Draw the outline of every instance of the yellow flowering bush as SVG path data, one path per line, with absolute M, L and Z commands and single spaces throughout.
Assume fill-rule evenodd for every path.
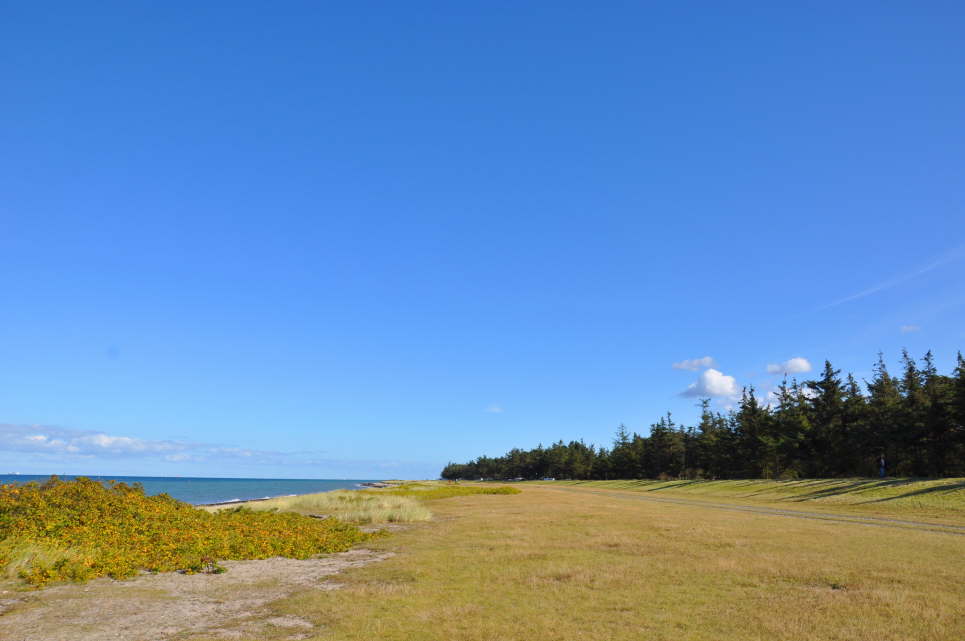
M 374 536 L 335 519 L 314 519 L 294 513 L 265 512 L 239 508 L 210 513 L 164 495 L 146 496 L 141 486 L 113 482 L 108 486 L 83 477 L 68 482 L 54 477 L 42 484 L 0 485 L 0 571 L 16 569 L 16 574 L 35 587 L 54 581 L 82 581 L 99 576 L 130 577 L 141 571 L 220 572 L 219 559 L 258 559 L 280 556 L 303 559 L 319 554 L 343 551 Z

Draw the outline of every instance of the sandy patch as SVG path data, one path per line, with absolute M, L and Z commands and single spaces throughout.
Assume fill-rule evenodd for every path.
M 305 588 L 337 589 L 339 584 L 325 580 L 345 569 L 361 566 L 388 558 L 392 554 L 357 548 L 347 552 L 306 560 L 278 558 L 249 561 L 224 561 L 227 573 L 186 575 L 175 573 L 145 575 L 122 581 L 98 579 L 85 585 L 61 585 L 34 592 L 0 594 L 0 639 L 12 641 L 161 641 L 178 636 L 202 634 L 222 638 L 261 637 L 299 639 L 309 637 L 314 627 L 309 621 L 295 617 L 271 616 L 265 605 Z

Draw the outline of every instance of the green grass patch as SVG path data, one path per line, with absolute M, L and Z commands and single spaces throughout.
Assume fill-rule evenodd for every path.
M 369 490 L 364 493 L 412 497 L 422 500 L 432 500 L 471 495 L 508 495 L 521 493 L 518 488 L 505 486 L 488 486 L 453 484 L 420 483 L 406 483 L 389 489 Z
M 69 482 L 54 478 L 44 484 L 0 485 L 0 572 L 20 578 L 34 586 L 65 580 L 82 581 L 99 576 L 130 577 L 141 571 L 220 572 L 219 559 L 257 559 L 273 557 L 308 558 L 317 554 L 343 551 L 374 536 L 333 518 L 316 520 L 293 512 L 284 513 L 237 508 L 211 512 L 199 509 L 165 495 L 147 496 L 140 487 L 113 482 L 110 487 L 83 477 Z

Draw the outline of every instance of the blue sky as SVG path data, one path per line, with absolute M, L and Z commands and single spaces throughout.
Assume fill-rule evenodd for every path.
M 685 423 L 696 418 L 695 398 L 706 392 L 723 408 L 736 388 L 753 383 L 763 394 L 785 368 L 799 373 L 825 360 L 866 377 L 880 349 L 896 368 L 902 346 L 919 356 L 930 347 L 946 373 L 965 342 L 965 82 L 965 9 L 961 3 L 594 3 L 553 2 L 7 3 L 0 9 L 0 293 L 0 472 L 295 477 L 430 477 L 446 462 L 564 438 L 607 444 L 619 422 L 641 433 L 667 409 Z

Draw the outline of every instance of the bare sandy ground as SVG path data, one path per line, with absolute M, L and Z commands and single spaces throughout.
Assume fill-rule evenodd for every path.
M 8 591 L 0 594 L 0 639 L 7 641 L 161 641 L 198 635 L 231 639 L 243 636 L 300 639 L 310 636 L 315 626 L 307 620 L 292 616 L 272 616 L 266 605 L 303 589 L 336 589 L 340 586 L 331 578 L 342 570 L 361 566 L 388 558 L 391 554 L 363 549 L 306 560 L 278 558 L 249 561 L 224 561 L 227 573 L 186 575 L 175 573 L 145 575 L 122 581 L 99 579 L 84 585 L 63 585 L 32 592 Z

